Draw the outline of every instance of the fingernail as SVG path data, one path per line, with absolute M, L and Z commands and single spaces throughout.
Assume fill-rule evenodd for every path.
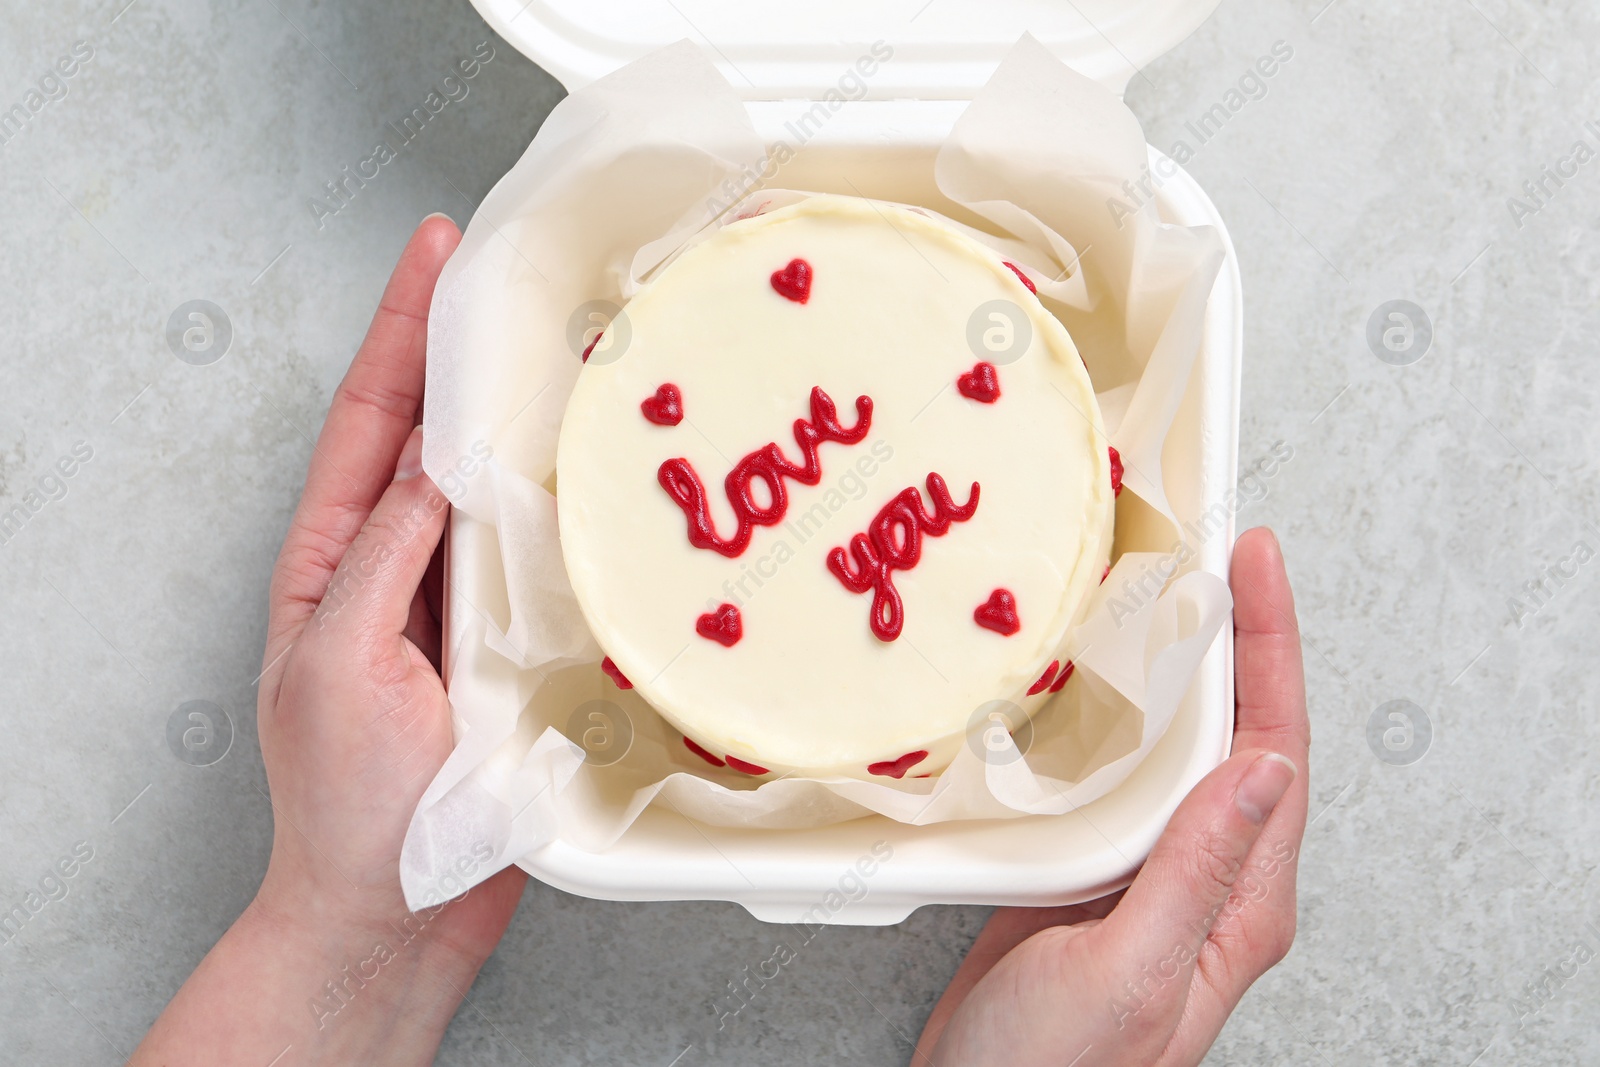
M 412 432 L 405 444 L 396 466 L 394 481 L 404 481 L 417 477 L 422 471 L 422 450 L 423 438 L 422 429 L 419 425 Z
M 1247 769 L 1237 789 L 1235 800 L 1240 812 L 1253 823 L 1262 824 L 1282 798 L 1297 776 L 1297 768 L 1291 760 L 1279 753 L 1268 753 L 1257 760 Z
M 454 220 L 445 212 L 439 211 L 430 213 L 419 222 L 419 226 L 423 223 L 435 218 L 443 218 L 453 222 Z

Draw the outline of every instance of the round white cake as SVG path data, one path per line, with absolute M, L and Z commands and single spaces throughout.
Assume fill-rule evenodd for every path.
M 1031 716 L 1071 673 L 1062 646 L 1109 562 L 1114 469 L 1092 386 L 1068 332 L 1041 304 L 1023 273 L 948 224 L 905 207 L 854 198 L 818 195 L 786 208 L 732 222 L 667 265 L 629 303 L 578 375 L 559 437 L 557 489 L 561 543 L 572 584 L 614 684 L 631 686 L 685 735 L 686 748 L 711 764 L 745 773 L 890 778 L 925 776 L 945 767 L 985 709 L 1007 700 Z

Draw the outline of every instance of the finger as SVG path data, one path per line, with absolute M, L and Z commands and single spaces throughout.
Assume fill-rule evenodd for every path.
M 1251 984 L 1286 955 L 1293 941 L 1296 920 L 1298 859 L 1307 816 L 1308 776 L 1303 774 L 1291 785 L 1250 853 L 1230 899 L 1202 945 L 1181 1024 L 1171 1046 L 1201 1057 Z M 1293 599 L 1280 548 L 1270 531 L 1260 527 L 1241 536 L 1234 550 L 1231 581 L 1235 597 L 1236 747 L 1273 750 L 1307 768 L 1309 734 L 1299 633 Z
M 1270 530 L 1258 528 L 1242 535 L 1235 548 L 1231 575 L 1235 601 L 1236 716 L 1235 747 L 1275 750 L 1303 770 L 1309 770 L 1309 729 L 1300 639 L 1293 598 L 1280 546 Z M 1296 916 L 1296 888 L 1298 860 L 1307 818 L 1309 774 L 1301 773 L 1288 790 L 1247 863 L 1248 875 L 1264 897 L 1244 896 L 1251 903 L 1212 931 L 1212 950 L 1201 959 L 1204 975 L 1231 1009 L 1252 982 L 1285 955 L 1292 943 Z
M 409 647 L 403 636 L 411 619 L 418 589 L 441 536 L 448 512 L 448 501 L 421 470 L 422 431 L 418 427 L 405 443 L 393 480 L 379 500 L 337 568 L 316 613 L 310 632 L 383 641 L 393 638 L 396 650 Z
M 1081 926 L 1102 920 L 1115 906 L 1123 894 L 1119 892 L 1085 903 L 1053 907 L 1001 907 L 996 909 L 968 951 L 959 969 L 947 988 L 944 999 L 952 999 L 956 1002 L 1002 958 L 1019 944 L 1040 931 L 1055 926 Z
M 1056 926 L 1078 926 L 1101 920 L 1110 913 L 1122 896 L 1121 891 L 1084 903 L 1051 907 L 1000 907 L 995 910 L 969 951 L 963 963 L 963 970 L 980 966 L 984 972 L 1013 948 L 1041 930 Z
M 1297 777 L 1297 767 L 1282 754 L 1258 749 L 1237 753 L 1203 779 L 1180 805 L 1120 904 L 1093 934 L 1102 941 L 1112 980 L 1120 988 L 1124 979 L 1171 1009 L 1180 1009 L 1201 950 L 1233 892 L 1238 879 L 1271 814 Z
M 1253 982 L 1286 956 L 1293 942 L 1296 922 L 1296 888 L 1298 848 L 1277 833 L 1286 801 L 1256 844 L 1228 902 L 1202 947 L 1190 982 L 1182 1017 L 1166 1049 L 1173 1063 L 1199 1063 Z
M 931 1055 L 946 1025 L 972 989 L 995 965 L 1018 945 L 1040 931 L 1053 926 L 1070 926 L 1083 931 L 1098 924 L 1120 899 L 1121 893 L 1117 893 L 1083 904 L 1042 908 L 1006 907 L 997 908 L 970 948 L 924 1025 L 917 1047 L 924 1055 Z
M 438 276 L 461 236 L 451 220 L 436 215 L 423 221 L 403 251 L 364 341 L 334 397 L 311 458 L 303 494 L 280 555 L 272 597 L 275 637 L 295 630 L 316 608 L 339 561 L 390 481 L 400 450 L 415 423 L 423 392 L 428 308 Z M 269 641 L 268 658 L 276 654 Z
M 1309 736 L 1301 646 L 1293 596 L 1280 547 L 1270 530 L 1258 527 L 1243 534 L 1235 545 L 1230 582 L 1234 595 L 1236 691 L 1235 748 L 1263 747 L 1281 751 L 1304 768 Z
M 1280 546 L 1270 530 L 1259 528 L 1242 535 L 1235 548 L 1232 571 L 1235 606 L 1236 714 L 1235 747 L 1273 749 L 1308 773 L 1310 735 L 1300 639 L 1293 598 Z M 1276 809 L 1266 833 L 1251 857 L 1250 866 L 1269 885 L 1270 901 L 1247 912 L 1230 929 L 1212 932 L 1224 965 L 1213 969 L 1212 980 L 1221 980 L 1222 991 L 1234 1004 L 1252 981 L 1286 954 L 1293 939 L 1298 858 L 1308 815 L 1309 773 L 1300 774 Z

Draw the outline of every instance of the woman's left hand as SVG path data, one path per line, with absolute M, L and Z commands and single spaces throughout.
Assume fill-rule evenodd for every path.
M 259 734 L 274 814 L 274 841 L 268 869 L 255 899 L 174 998 L 132 1059 L 133 1064 L 430 1063 L 447 1023 L 511 919 L 527 877 L 515 867 L 501 871 L 457 901 L 412 915 L 405 905 L 398 874 L 401 845 L 417 802 L 453 747 L 450 712 L 438 669 L 440 641 L 436 599 L 423 591 L 448 513 L 447 501 L 421 469 L 421 416 L 428 313 L 435 282 L 461 235 L 443 216 L 424 219 L 401 256 L 368 334 L 336 394 L 314 450 L 301 499 L 271 582 L 268 635 L 258 701 Z

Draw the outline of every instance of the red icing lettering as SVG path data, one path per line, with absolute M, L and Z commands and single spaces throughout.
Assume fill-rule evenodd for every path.
M 831 441 L 852 445 L 864 439 L 871 425 L 872 399 L 862 395 L 855 400 L 858 418 L 854 426 L 846 428 L 840 423 L 833 400 L 818 386 L 810 392 L 811 420 L 796 419 L 793 432 L 801 453 L 801 464 L 791 463 L 774 442 L 743 457 L 726 476 L 723 487 L 737 519 L 732 537 L 718 536 L 709 513 L 704 485 L 686 458 L 664 460 L 658 471 L 658 482 L 685 514 L 689 541 L 694 547 L 713 550 L 731 558 L 741 555 L 749 545 L 753 525 L 773 526 L 783 521 L 788 501 L 784 478 L 789 478 L 806 485 L 817 485 L 822 474 L 817 454 L 820 442 Z M 765 484 L 770 501 L 764 506 L 757 505 L 750 488 L 757 480 Z
M 734 604 L 724 603 L 714 612 L 705 613 L 699 616 L 696 623 L 696 630 L 701 636 L 730 647 L 737 643 L 742 636 L 742 622 L 740 610 Z
M 979 362 L 968 372 L 957 377 L 958 390 L 965 396 L 981 403 L 992 404 L 1001 396 L 996 367 L 990 362 Z
M 794 258 L 785 267 L 772 273 L 770 280 L 773 289 L 781 295 L 790 300 L 803 305 L 808 302 L 812 282 L 813 270 L 810 264 L 804 259 Z
M 1118 450 L 1108 445 L 1111 484 L 1113 489 L 1114 497 L 1119 496 L 1123 486 L 1123 477 L 1124 469 Z
M 712 765 L 720 768 L 725 766 L 725 762 L 717 757 L 686 736 L 683 739 L 686 747 L 692 752 Z
M 1038 680 L 1026 691 L 1027 695 L 1036 695 L 1048 688 L 1056 676 L 1059 666 L 1059 661 L 1053 659 Z
M 1073 662 L 1069 659 L 1055 681 L 1049 688 L 1049 693 L 1053 694 L 1060 691 L 1074 672 L 1075 666 Z
M 755 776 L 769 773 L 768 769 L 741 759 L 729 754 L 726 758 L 727 765 L 746 774 Z
M 1005 636 L 1012 636 L 1020 630 L 1021 622 L 1016 610 L 1015 598 L 1011 592 L 1003 588 L 996 588 L 985 602 L 977 607 L 974 612 L 974 618 L 978 625 L 992 630 Z
M 883 776 L 900 779 L 914 766 L 928 756 L 928 752 L 924 750 L 919 750 L 904 755 L 895 760 L 878 762 L 868 765 L 868 772 L 874 775 Z
M 903 603 L 892 581 L 893 570 L 909 570 L 921 559 L 921 535 L 942 536 L 953 522 L 969 520 L 978 506 L 980 484 L 973 482 L 967 503 L 956 507 L 942 476 L 931 472 L 926 479 L 928 496 L 933 505 L 932 513 L 925 512 L 920 492 L 914 485 L 905 489 L 884 506 L 870 524 L 867 533 L 852 536 L 849 547 L 854 560 L 853 568 L 843 547 L 834 547 L 827 556 L 827 567 L 852 593 L 874 592 L 869 624 L 880 641 L 895 641 L 903 627 Z
M 581 362 L 586 363 L 592 352 L 603 336 L 604 331 L 601 329 L 583 350 L 581 356 Z
M 626 690 L 632 689 L 633 685 L 622 673 L 609 656 L 604 658 L 601 663 L 601 669 L 615 684 L 619 689 Z
M 1012 271 L 1021 281 L 1029 291 L 1037 295 L 1037 290 L 1035 285 L 1031 280 L 1021 269 L 1011 262 L 1007 261 L 1003 264 Z
M 641 401 L 640 408 L 645 418 L 652 423 L 667 426 L 676 426 L 683 419 L 682 394 L 678 387 L 671 383 L 665 383 L 659 387 L 654 395 Z

